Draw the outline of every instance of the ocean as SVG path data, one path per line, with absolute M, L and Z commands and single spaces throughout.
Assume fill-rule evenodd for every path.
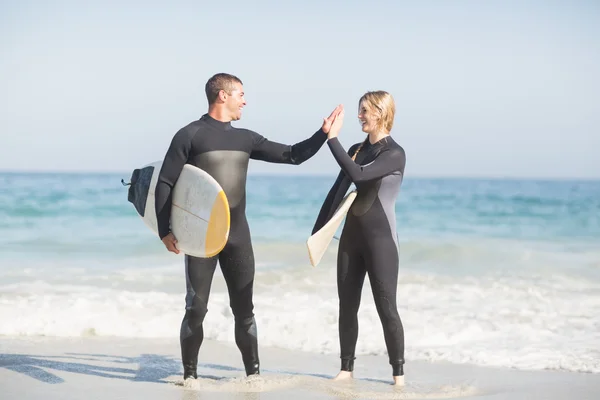
M 405 331 L 407 364 L 412 360 L 445 361 L 526 369 L 556 369 L 600 373 L 600 181 L 581 181 L 453 179 L 430 179 L 405 177 L 396 206 L 400 259 L 398 305 Z M 186 300 L 182 256 L 166 252 L 161 242 L 143 223 L 127 199 L 127 187 L 121 186 L 121 177 L 127 181 L 130 174 L 0 173 L 0 336 L 97 336 L 177 338 Z M 338 351 L 335 257 L 337 242 L 333 241 L 320 266 L 311 267 L 305 245 L 320 207 L 335 176 L 250 176 L 247 185 L 247 213 L 256 254 L 255 309 L 260 345 L 336 355 Z M 216 273 L 205 322 L 205 337 L 234 343 L 233 320 L 222 275 Z M 381 327 L 366 278 L 359 318 L 358 360 L 362 354 L 386 355 Z

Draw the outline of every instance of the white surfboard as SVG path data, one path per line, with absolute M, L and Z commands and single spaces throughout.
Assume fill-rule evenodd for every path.
M 307 245 L 310 262 L 313 267 L 317 266 L 321 260 L 330 243 L 333 238 L 335 233 L 343 220 L 355 199 L 357 194 L 356 190 L 355 190 L 346 195 L 329 221 L 318 231 L 308 238 Z
M 228 239 L 230 228 L 230 210 L 228 201 L 223 190 L 217 181 L 209 173 L 186 163 L 172 191 L 171 230 L 176 238 L 178 249 L 185 254 L 193 256 L 207 258 L 218 254 L 224 247 Z M 133 203 L 143 221 L 154 233 L 158 234 L 157 221 L 155 209 L 155 189 L 163 161 L 155 161 L 133 172 L 129 194 L 129 201 Z

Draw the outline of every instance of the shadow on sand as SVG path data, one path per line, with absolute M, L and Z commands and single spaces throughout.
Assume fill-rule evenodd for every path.
M 63 356 L 40 356 L 21 354 L 0 354 L 0 367 L 24 374 L 30 377 L 49 384 L 56 384 L 63 383 L 64 379 L 46 370 L 55 370 L 116 379 L 145 382 L 161 382 L 166 383 L 165 378 L 180 373 L 180 363 L 173 358 L 157 355 L 143 354 L 138 357 L 128 357 L 93 354 L 67 353 Z M 137 369 L 133 368 L 114 366 L 108 366 L 105 364 L 131 364 L 138 365 Z M 87 363 L 91 361 L 99 362 L 106 365 L 98 365 Z
M 135 357 L 128 357 L 100 354 L 67 353 L 63 356 L 40 356 L 24 354 L 0 354 L 0 368 L 5 368 L 15 372 L 21 373 L 39 381 L 50 384 L 60 384 L 65 380 L 49 371 L 54 370 L 88 375 L 113 379 L 121 379 L 130 381 L 164 383 L 173 383 L 166 378 L 183 374 L 180 360 L 160 355 L 145 354 Z M 199 363 L 199 369 L 208 369 L 219 371 L 238 372 L 243 373 L 244 369 L 224 365 Z M 331 376 L 320 374 L 310 374 L 279 370 L 264 370 L 263 372 L 280 374 L 312 376 L 327 379 L 333 378 Z M 199 378 L 218 380 L 229 379 L 230 377 L 203 374 L 199 374 Z M 127 365 L 122 367 L 118 364 Z

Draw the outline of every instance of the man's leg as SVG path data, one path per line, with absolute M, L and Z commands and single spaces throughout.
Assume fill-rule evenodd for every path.
M 199 350 L 204 337 L 203 329 L 202 325 L 207 312 L 207 307 L 212 280 L 216 266 L 217 258 L 213 257 L 208 259 L 194 257 L 185 255 L 185 266 L 187 293 L 186 298 L 186 311 L 181 325 L 180 338 L 182 360 L 184 371 L 184 379 L 190 377 L 197 378 L 197 363 Z
M 245 226 L 241 234 L 235 235 L 219 256 L 219 261 L 228 289 L 230 300 L 230 304 L 235 320 L 235 340 L 240 351 L 247 375 L 259 374 L 259 364 L 257 330 L 253 312 L 253 288 L 255 269 L 255 261 L 249 231 Z

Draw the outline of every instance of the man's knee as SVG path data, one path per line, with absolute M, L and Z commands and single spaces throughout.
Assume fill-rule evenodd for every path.
M 230 306 L 236 322 L 245 322 L 250 320 L 254 318 L 253 308 L 253 304 L 251 300 L 246 302 L 231 302 Z
M 242 320 L 248 318 L 252 318 L 254 315 L 253 311 L 254 307 L 251 293 L 246 293 L 242 296 L 238 296 L 230 299 L 230 306 L 233 314 L 236 320 Z
M 202 325 L 208 311 L 206 302 L 196 296 L 191 303 L 186 308 L 186 313 L 185 317 L 188 321 L 188 323 L 191 329 L 195 329 Z
M 202 331 L 202 327 L 204 319 L 207 313 L 207 309 L 188 308 L 182 321 L 180 335 L 182 339 L 197 335 Z

